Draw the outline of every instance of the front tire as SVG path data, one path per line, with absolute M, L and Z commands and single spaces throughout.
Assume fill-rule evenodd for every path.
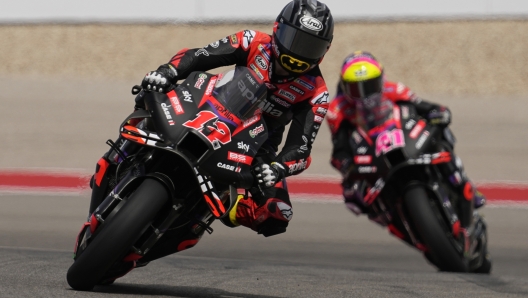
M 404 200 L 407 210 L 420 238 L 425 244 L 434 263 L 441 271 L 460 272 L 468 272 L 468 262 L 460 252 L 455 247 L 455 240 L 452 238 L 451 233 L 438 212 L 436 207 L 430 199 L 424 187 L 418 185 L 414 185 L 407 190 L 404 195 Z
M 116 214 L 108 218 L 98 229 L 101 229 L 97 235 L 79 257 L 75 261 L 69 269 L 67 275 L 68 284 L 75 290 L 92 290 L 95 285 L 102 279 L 104 275 L 111 266 L 125 256 L 125 255 L 154 219 L 157 214 L 163 206 L 170 198 L 170 193 L 160 181 L 153 179 L 145 179 L 138 187 L 127 199 L 120 203 L 123 205 Z

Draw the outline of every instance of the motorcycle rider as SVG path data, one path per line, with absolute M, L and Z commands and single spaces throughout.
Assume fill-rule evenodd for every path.
M 441 105 L 425 101 L 401 83 L 385 80 L 383 65 L 370 53 L 365 51 L 356 51 L 344 59 L 340 75 L 340 81 L 337 87 L 337 94 L 330 104 L 327 119 L 332 134 L 333 148 L 331 160 L 331 165 L 341 173 L 343 178 L 343 194 L 347 207 L 357 215 L 367 212 L 363 199 L 365 185 L 363 181 L 350 181 L 347 174 L 354 166 L 354 154 L 350 142 L 350 134 L 358 127 L 367 127 L 366 131 L 383 123 L 388 115 L 392 110 L 392 106 L 400 102 L 411 104 L 415 107 L 418 114 L 432 124 L 444 127 L 444 139 L 441 143 L 443 149 L 451 154 L 451 161 L 440 166 L 442 172 L 448 177 L 452 188 L 464 198 L 461 208 L 464 210 L 460 219 L 463 228 L 467 228 L 471 223 L 473 208 L 478 208 L 485 204 L 485 198 L 474 186 L 465 174 L 460 158 L 456 157 L 453 152 L 455 140 L 451 132 L 447 127 L 451 121 L 451 114 L 449 109 Z
M 292 215 L 291 204 L 286 186 L 283 182 L 285 177 L 298 174 L 309 167 L 311 159 L 310 154 L 311 148 L 328 108 L 329 96 L 328 90 L 318 65 L 322 60 L 329 48 L 333 37 L 333 18 L 329 9 L 325 4 L 315 0 L 293 0 L 284 7 L 276 19 L 272 35 L 254 30 L 245 30 L 229 35 L 202 48 L 182 49 L 167 63 L 148 73 L 144 78 L 141 85 L 145 91 L 166 92 L 179 80 L 184 79 L 193 71 L 206 71 L 214 68 L 236 64 L 250 68 L 265 82 L 268 88 L 268 95 L 261 111 L 268 130 L 268 139 L 255 156 L 252 169 L 258 187 L 251 189 L 251 197 L 240 197 L 223 223 L 232 227 L 240 225 L 245 226 L 267 237 L 285 232 Z M 196 243 L 199 239 L 186 240 L 187 246 L 180 238 L 176 244 L 164 236 L 142 260 L 149 261 L 190 247 Z M 285 143 L 281 151 L 277 154 L 287 123 L 291 123 Z M 104 174 L 96 173 L 93 193 L 97 193 L 95 188 L 100 187 Z M 99 204 L 103 198 L 92 196 L 91 213 Z M 136 99 L 136 108 L 142 108 L 141 92 Z M 98 169 L 104 167 L 109 160 L 100 162 Z

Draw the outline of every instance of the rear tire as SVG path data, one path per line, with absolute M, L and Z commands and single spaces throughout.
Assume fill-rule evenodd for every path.
M 111 266 L 125 256 L 131 247 L 139 238 L 152 221 L 163 206 L 170 198 L 170 193 L 161 182 L 154 179 L 145 179 L 138 187 L 126 200 L 119 204 L 123 204 L 122 208 L 115 214 L 109 217 L 100 227 L 97 235 L 83 252 L 76 260 L 69 269 L 67 275 L 67 279 L 68 283 L 73 289 L 86 291 L 91 290 L 102 279 L 104 275 Z
M 416 185 L 408 189 L 404 195 L 405 204 L 415 228 L 419 234 L 420 238 L 425 244 L 429 251 L 428 252 L 433 260 L 435 265 L 442 271 L 459 272 L 468 272 L 468 262 L 463 256 L 455 247 L 454 241 L 447 226 L 439 216 L 431 202 L 425 189 L 421 186 Z

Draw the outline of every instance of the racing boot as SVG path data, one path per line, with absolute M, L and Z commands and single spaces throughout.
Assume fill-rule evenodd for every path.
M 366 190 L 367 185 L 365 181 L 343 181 L 342 185 L 343 189 L 343 194 L 345 205 L 349 210 L 358 216 L 362 214 L 366 213 L 366 205 L 364 201 L 364 194 Z
M 226 217 L 221 220 L 224 224 L 230 227 L 235 227 L 240 225 L 245 226 L 267 237 L 285 232 L 289 222 L 292 217 L 292 211 L 291 206 L 282 200 L 275 198 L 270 198 L 260 205 L 251 197 L 246 197 L 243 195 L 239 195 L 236 202 L 229 212 L 229 218 Z

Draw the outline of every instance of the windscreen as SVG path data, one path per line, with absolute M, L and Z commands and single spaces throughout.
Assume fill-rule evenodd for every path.
M 232 113 L 242 120 L 246 120 L 254 115 L 257 111 L 259 104 L 267 95 L 267 88 L 265 84 L 261 82 L 253 71 L 243 66 L 237 66 L 236 68 L 220 74 L 213 90 L 213 96 L 221 103 Z

